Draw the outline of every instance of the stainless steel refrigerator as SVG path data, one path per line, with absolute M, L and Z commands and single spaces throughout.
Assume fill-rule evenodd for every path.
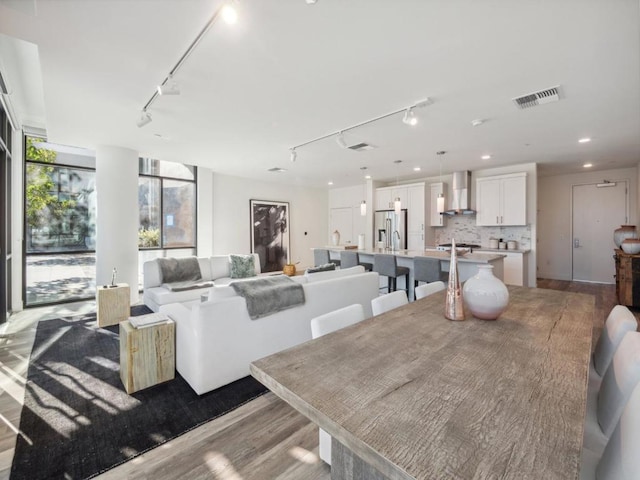
M 407 209 L 402 209 L 400 215 L 395 214 L 394 210 L 380 210 L 375 212 L 375 225 L 376 247 L 381 246 L 394 250 L 407 249 L 407 234 L 406 230 L 407 222 Z

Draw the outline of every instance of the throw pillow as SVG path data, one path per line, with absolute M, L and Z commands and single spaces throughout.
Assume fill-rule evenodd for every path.
M 332 263 L 328 263 L 328 264 L 321 265 L 309 268 L 306 271 L 306 273 L 314 273 L 328 271 L 335 270 L 336 266 L 336 265 Z
M 230 270 L 230 274 L 231 278 L 246 278 L 256 276 L 254 257 L 253 255 L 233 255 L 229 255 L 231 264 Z

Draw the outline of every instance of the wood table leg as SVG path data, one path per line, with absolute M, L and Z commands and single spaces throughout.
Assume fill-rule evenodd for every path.
M 331 480 L 388 480 L 389 478 L 367 463 L 334 438 L 332 438 L 331 463 Z

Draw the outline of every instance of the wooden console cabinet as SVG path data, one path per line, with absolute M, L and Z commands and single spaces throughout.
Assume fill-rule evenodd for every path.
M 619 304 L 627 306 L 640 307 L 640 255 L 630 255 L 617 248 L 614 255 L 616 271 L 616 294 Z

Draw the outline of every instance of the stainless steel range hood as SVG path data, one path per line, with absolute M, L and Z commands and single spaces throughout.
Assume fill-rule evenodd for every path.
M 460 215 L 475 215 L 477 211 L 470 209 L 471 187 L 471 171 L 459 171 L 453 173 L 452 187 L 453 193 L 453 197 L 451 201 L 451 208 L 443 213 L 443 215 L 453 216 Z

